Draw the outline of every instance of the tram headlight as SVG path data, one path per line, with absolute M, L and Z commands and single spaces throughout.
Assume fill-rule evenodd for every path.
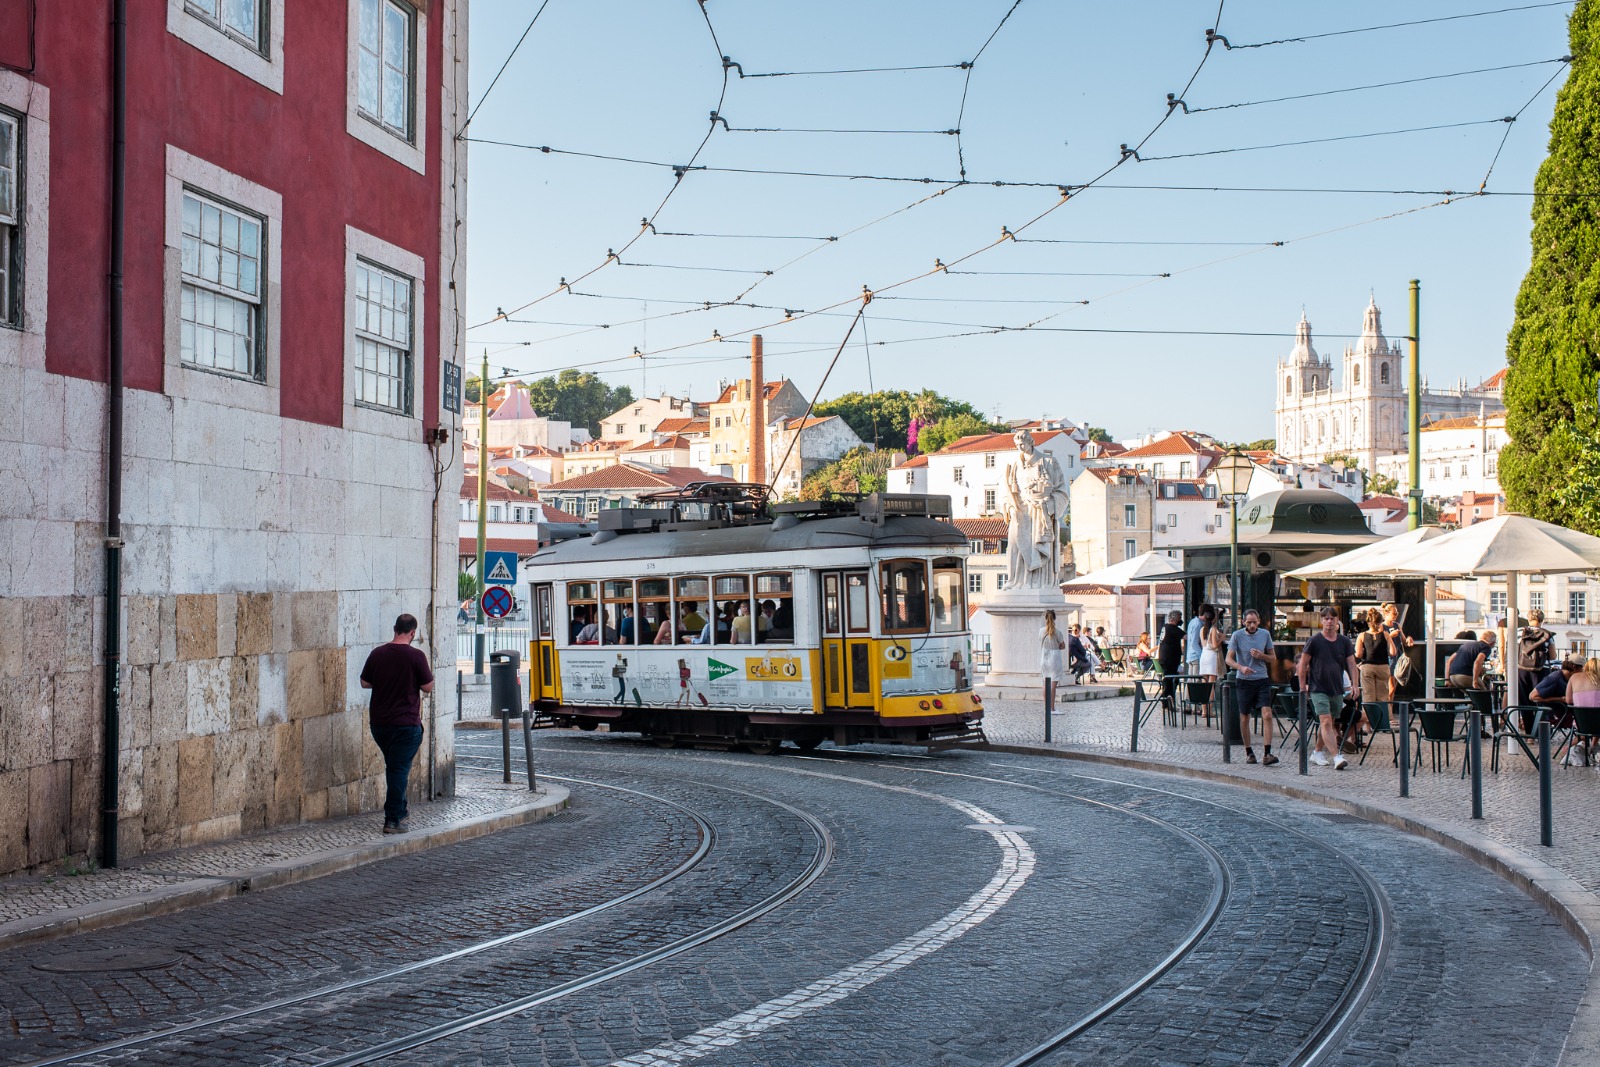
M 919 700 L 919 708 L 922 710 L 929 710 L 930 706 L 929 702 L 926 700 Z

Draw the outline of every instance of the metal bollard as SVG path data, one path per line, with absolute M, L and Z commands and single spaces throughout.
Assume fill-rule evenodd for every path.
M 1469 759 L 1471 778 L 1472 819 L 1479 820 L 1483 819 L 1482 804 L 1482 722 L 1482 713 L 1476 709 L 1469 713 Z
M 503 782 L 508 783 L 512 782 L 511 767 L 511 754 L 509 724 L 511 715 L 510 708 L 500 709 L 500 718 L 502 726 L 502 744 Z
M 522 711 L 522 726 L 525 758 L 529 788 L 530 792 L 537 792 L 531 730 L 531 720 L 528 707 L 524 707 Z
M 1231 763 L 1231 744 L 1226 723 L 1226 711 L 1234 699 L 1232 688 L 1234 683 L 1230 680 L 1224 679 L 1219 686 L 1223 698 L 1220 702 L 1219 713 L 1223 745 L 1223 761 L 1225 765 Z
M 456 693 L 457 697 L 457 714 L 456 718 L 457 722 L 462 721 L 463 715 L 463 697 L 464 681 L 462 673 L 458 668 L 456 673 L 457 677 Z
M 1043 680 L 1044 712 L 1044 743 L 1052 743 L 1052 724 L 1054 697 L 1054 687 L 1055 683 L 1053 679 L 1047 678 Z
M 1133 715 L 1130 751 L 1136 753 L 1138 749 L 1139 732 L 1142 709 L 1144 686 L 1142 681 L 1136 681 L 1134 687 Z
M 1303 687 L 1298 693 L 1297 719 L 1299 734 L 1299 774 L 1305 776 L 1309 774 L 1309 738 L 1307 732 L 1307 706 L 1308 696 L 1307 691 Z
M 1539 725 L 1539 792 L 1541 845 L 1549 847 L 1553 845 L 1553 787 L 1551 765 L 1550 722 L 1542 721 Z
M 1400 777 L 1400 796 L 1404 798 L 1409 797 L 1410 759 L 1410 701 L 1401 701 L 1399 705 L 1399 722 L 1400 726 L 1399 747 Z

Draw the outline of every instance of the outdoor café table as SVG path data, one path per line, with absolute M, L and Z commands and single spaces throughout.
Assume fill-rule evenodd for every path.
M 1136 704 L 1139 709 L 1139 725 L 1141 729 L 1145 726 L 1157 706 L 1162 704 L 1162 691 L 1164 678 L 1160 676 L 1135 678 L 1134 684 L 1138 698 Z

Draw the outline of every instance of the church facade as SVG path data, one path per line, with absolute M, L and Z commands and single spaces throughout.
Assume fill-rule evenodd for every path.
M 1310 324 L 1303 313 L 1298 325 L 1296 343 L 1288 358 L 1277 363 L 1275 415 L 1277 453 L 1295 463 L 1320 462 L 1330 455 L 1351 455 L 1365 471 L 1376 471 L 1378 458 L 1405 451 L 1407 442 L 1408 396 L 1404 356 L 1399 345 L 1383 337 L 1380 310 L 1373 299 L 1365 310 L 1361 335 L 1355 343 L 1345 347 L 1339 367 L 1314 349 Z M 1448 389 L 1429 389 L 1426 377 L 1422 381 L 1421 412 L 1423 425 L 1436 419 L 1500 408 L 1504 371 L 1473 387 L 1463 381 Z

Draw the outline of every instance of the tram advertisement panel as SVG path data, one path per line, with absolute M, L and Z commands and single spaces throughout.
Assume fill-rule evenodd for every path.
M 570 705 L 629 705 L 645 707 L 759 707 L 776 711 L 812 712 L 814 708 L 809 653 L 804 649 L 760 651 L 735 646 L 698 649 L 687 647 L 611 646 L 563 650 L 560 657 L 564 702 Z
M 968 689 L 970 682 L 969 639 L 964 636 L 917 638 L 886 641 L 880 645 L 882 690 L 885 696 L 908 694 L 945 693 Z

